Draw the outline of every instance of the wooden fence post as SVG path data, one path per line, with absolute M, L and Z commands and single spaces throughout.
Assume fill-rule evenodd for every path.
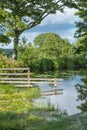
M 28 68 L 28 88 L 30 85 L 30 68 Z

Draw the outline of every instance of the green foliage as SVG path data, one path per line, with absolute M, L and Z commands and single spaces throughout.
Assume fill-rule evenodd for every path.
M 80 106 L 78 106 L 76 107 L 82 111 L 87 111 L 87 75 L 86 77 L 81 80 L 84 82 L 84 85 L 77 84 L 76 87 L 78 94 L 78 100 L 81 100 L 82 102 Z
M 69 61 L 68 62 L 67 65 L 69 66 L 68 63 L 70 64 L 69 60 L 67 59 L 71 59 L 66 57 L 68 57 L 74 53 L 73 47 L 69 42 L 67 39 L 62 39 L 59 35 L 52 33 L 47 33 L 45 34 L 41 34 L 34 39 L 34 45 L 30 44 L 29 45 L 26 41 L 20 44 L 19 49 L 19 56 L 18 60 L 20 60 L 25 67 L 30 67 L 31 69 L 31 71 L 37 71 L 41 72 L 46 71 L 54 71 L 55 69 L 62 68 L 70 68 L 72 67 L 66 67 L 66 66 L 65 62 Z M 67 60 L 64 62 L 64 60 L 65 56 Z M 60 64 L 63 63 L 62 65 Z
M 75 60 L 73 55 L 69 56 L 61 56 L 58 61 L 59 63 L 59 69 L 66 69 L 71 70 L 75 69 L 75 67 L 74 60 Z
M 23 31 L 27 30 L 41 23 L 41 22 L 44 18 L 50 14 L 55 14 L 57 10 L 62 11 L 63 11 L 63 6 L 65 6 L 65 3 L 61 0 L 61 4 L 60 5 L 60 1 L 51 0 L 49 1 L 50 0 L 45 1 L 41 0 L 33 0 L 35 1 L 27 0 L 21 0 L 21 3 L 20 0 L 10 1 L 12 0 L 1 0 L 0 5 L 0 23 L 6 27 L 6 35 L 10 37 L 13 37 L 14 39 L 14 59 L 17 60 L 17 47 L 19 42 L 19 38 Z
M 75 46 L 75 53 L 78 54 L 87 54 L 87 47 L 86 36 L 82 36 L 84 37 L 81 37 L 76 41 Z
M 87 2 L 86 4 L 87 1 L 86 0 L 80 1 L 82 0 L 78 0 L 76 3 L 76 4 L 78 8 L 78 12 L 77 10 L 76 15 L 77 15 L 83 20 L 81 22 L 77 22 L 76 25 L 78 28 L 77 32 L 76 30 L 76 35 L 75 36 L 77 37 L 86 36 L 86 42 L 87 40 L 87 14 L 86 16 L 87 12 Z
M 6 44 L 10 43 L 10 38 L 8 38 L 5 34 L 5 30 L 4 26 L 0 24 L 0 44 Z M 1 18 L 0 20 L 1 22 Z
M 10 43 L 10 39 L 6 36 L 4 34 L 0 34 L 0 43 L 6 43 L 4 44 Z
M 49 111 L 48 107 L 39 108 L 39 106 L 35 106 L 35 102 L 34 104 L 33 99 L 39 97 L 39 92 L 38 88 L 17 88 L 12 85 L 6 84 L 8 85 L 5 85 L 1 84 L 0 87 L 0 129 L 5 130 L 32 130 L 32 128 L 36 130 L 41 129 L 42 129 L 42 123 L 45 123 L 46 125 L 53 120 L 56 119 L 56 120 L 64 117 L 65 115 L 65 113 L 60 111 L 54 111 L 50 106 L 50 110 Z
M 26 44 L 24 45 L 25 44 L 19 46 L 18 60 L 22 63 L 22 65 L 25 67 L 30 67 L 32 72 L 33 69 L 33 71 L 38 70 L 39 66 L 38 52 L 37 48 L 36 48 L 30 44 Z
M 25 124 L 27 126 L 29 115 L 31 111 L 31 109 L 34 109 L 34 106 L 33 108 L 31 100 L 34 98 L 39 96 L 39 92 L 37 88 L 17 88 L 12 85 L 7 84 L 7 85 L 0 84 L 0 129 L 5 130 L 23 130 L 25 128 Z
M 12 60 L 12 59 L 7 58 L 7 57 L 2 55 L 1 53 L 0 56 L 0 68 L 10 68 L 17 67 L 21 66 L 21 64 L 17 62 Z
M 14 86 L 10 84 L 6 85 L 0 84 L 0 94 L 13 94 L 17 92 L 18 90 L 18 89 L 14 87 Z
M 75 49 L 77 49 L 77 53 L 80 53 L 87 52 L 87 14 L 86 16 L 87 12 L 87 1 L 86 0 L 80 1 L 82 0 L 78 0 L 76 3 L 78 9 L 76 13 L 77 17 L 78 15 L 80 19 L 81 17 L 81 21 L 80 22 L 76 22 L 77 32 L 76 30 L 75 37 L 78 38 L 79 38 L 76 44 L 77 48 Z

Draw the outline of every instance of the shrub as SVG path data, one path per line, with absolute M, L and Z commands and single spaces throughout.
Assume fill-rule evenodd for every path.
M 1 53 L 0 55 L 0 68 L 12 68 L 22 66 L 21 64 L 16 61 L 14 61 L 11 59 L 7 58 L 7 57 L 2 55 Z

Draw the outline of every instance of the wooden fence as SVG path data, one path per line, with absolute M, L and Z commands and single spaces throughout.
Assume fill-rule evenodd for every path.
M 0 84 L 10 84 L 8 83 L 13 84 L 18 87 L 27 87 L 31 86 L 30 83 L 30 68 L 0 68 Z
M 14 86 L 19 87 L 30 87 L 34 85 L 32 84 L 40 84 L 38 83 L 43 84 L 52 84 L 54 87 L 54 89 L 49 91 L 45 91 L 41 92 L 44 93 L 46 96 L 47 94 L 50 95 L 53 93 L 57 94 L 61 94 L 63 89 L 57 89 L 57 84 L 61 83 L 63 80 L 63 79 L 48 78 L 31 78 L 30 75 L 30 68 L 0 68 L 0 84 L 14 84 Z

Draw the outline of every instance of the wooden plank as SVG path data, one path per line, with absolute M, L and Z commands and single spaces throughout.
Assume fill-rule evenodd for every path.
M 53 84 L 54 86 L 55 82 L 51 82 L 47 81 L 48 82 L 40 81 L 30 81 L 30 83 L 35 84 Z M 57 82 L 56 85 L 59 84 L 61 84 L 61 82 Z
M 63 92 L 57 92 L 59 93 L 54 94 L 56 93 L 46 93 L 48 94 L 41 93 L 45 96 L 57 95 L 63 94 Z
M 4 76 L 5 75 L 16 75 L 14 76 L 21 75 L 28 75 L 28 73 L 0 73 L 0 75 Z
M 42 81 L 40 80 L 45 81 L 49 80 L 50 82 L 50 80 L 53 81 L 56 79 L 52 79 L 42 78 L 30 78 L 30 80 L 35 80 Z
M 0 70 L 29 70 L 31 68 L 0 68 Z
M 34 87 L 31 85 L 25 85 L 21 84 L 23 85 L 14 85 L 17 87 Z
M 42 93 L 52 92 L 59 91 L 63 91 L 63 89 L 51 89 L 53 90 L 42 91 Z
M 13 77 L 15 78 L 0 78 L 0 82 L 2 79 L 2 81 L 6 81 L 7 79 L 7 81 L 11 80 L 15 81 L 16 80 L 20 81 L 20 80 L 24 81 L 28 81 L 28 78 L 17 78 Z
M 0 83 L 4 84 L 2 83 L 7 83 L 20 84 L 27 84 L 29 82 L 23 81 L 0 81 Z
M 54 82 L 49 82 L 39 81 L 41 82 L 37 81 L 36 82 L 34 81 L 30 81 L 30 83 L 35 84 L 54 84 Z
M 40 81 L 56 81 L 53 79 L 37 79 L 39 78 L 35 79 L 37 78 L 33 79 L 35 78 L 30 78 L 31 81 L 35 81 L 35 80 L 39 82 Z M 24 80 L 28 80 L 28 78 L 17 78 L 13 77 L 15 78 L 5 78 L 3 79 L 7 80 L 11 79 L 9 80 L 15 80 L 13 79 L 19 80 L 23 79 Z M 64 80 L 59 80 L 60 82 Z M 1 78 L 0 79 L 1 81 L 3 78 Z M 25 74 L 27 74 L 26 72 Z
M 59 79 L 51 78 L 30 78 L 30 80 L 35 80 L 42 81 L 40 80 L 45 81 L 63 81 L 63 79 Z

